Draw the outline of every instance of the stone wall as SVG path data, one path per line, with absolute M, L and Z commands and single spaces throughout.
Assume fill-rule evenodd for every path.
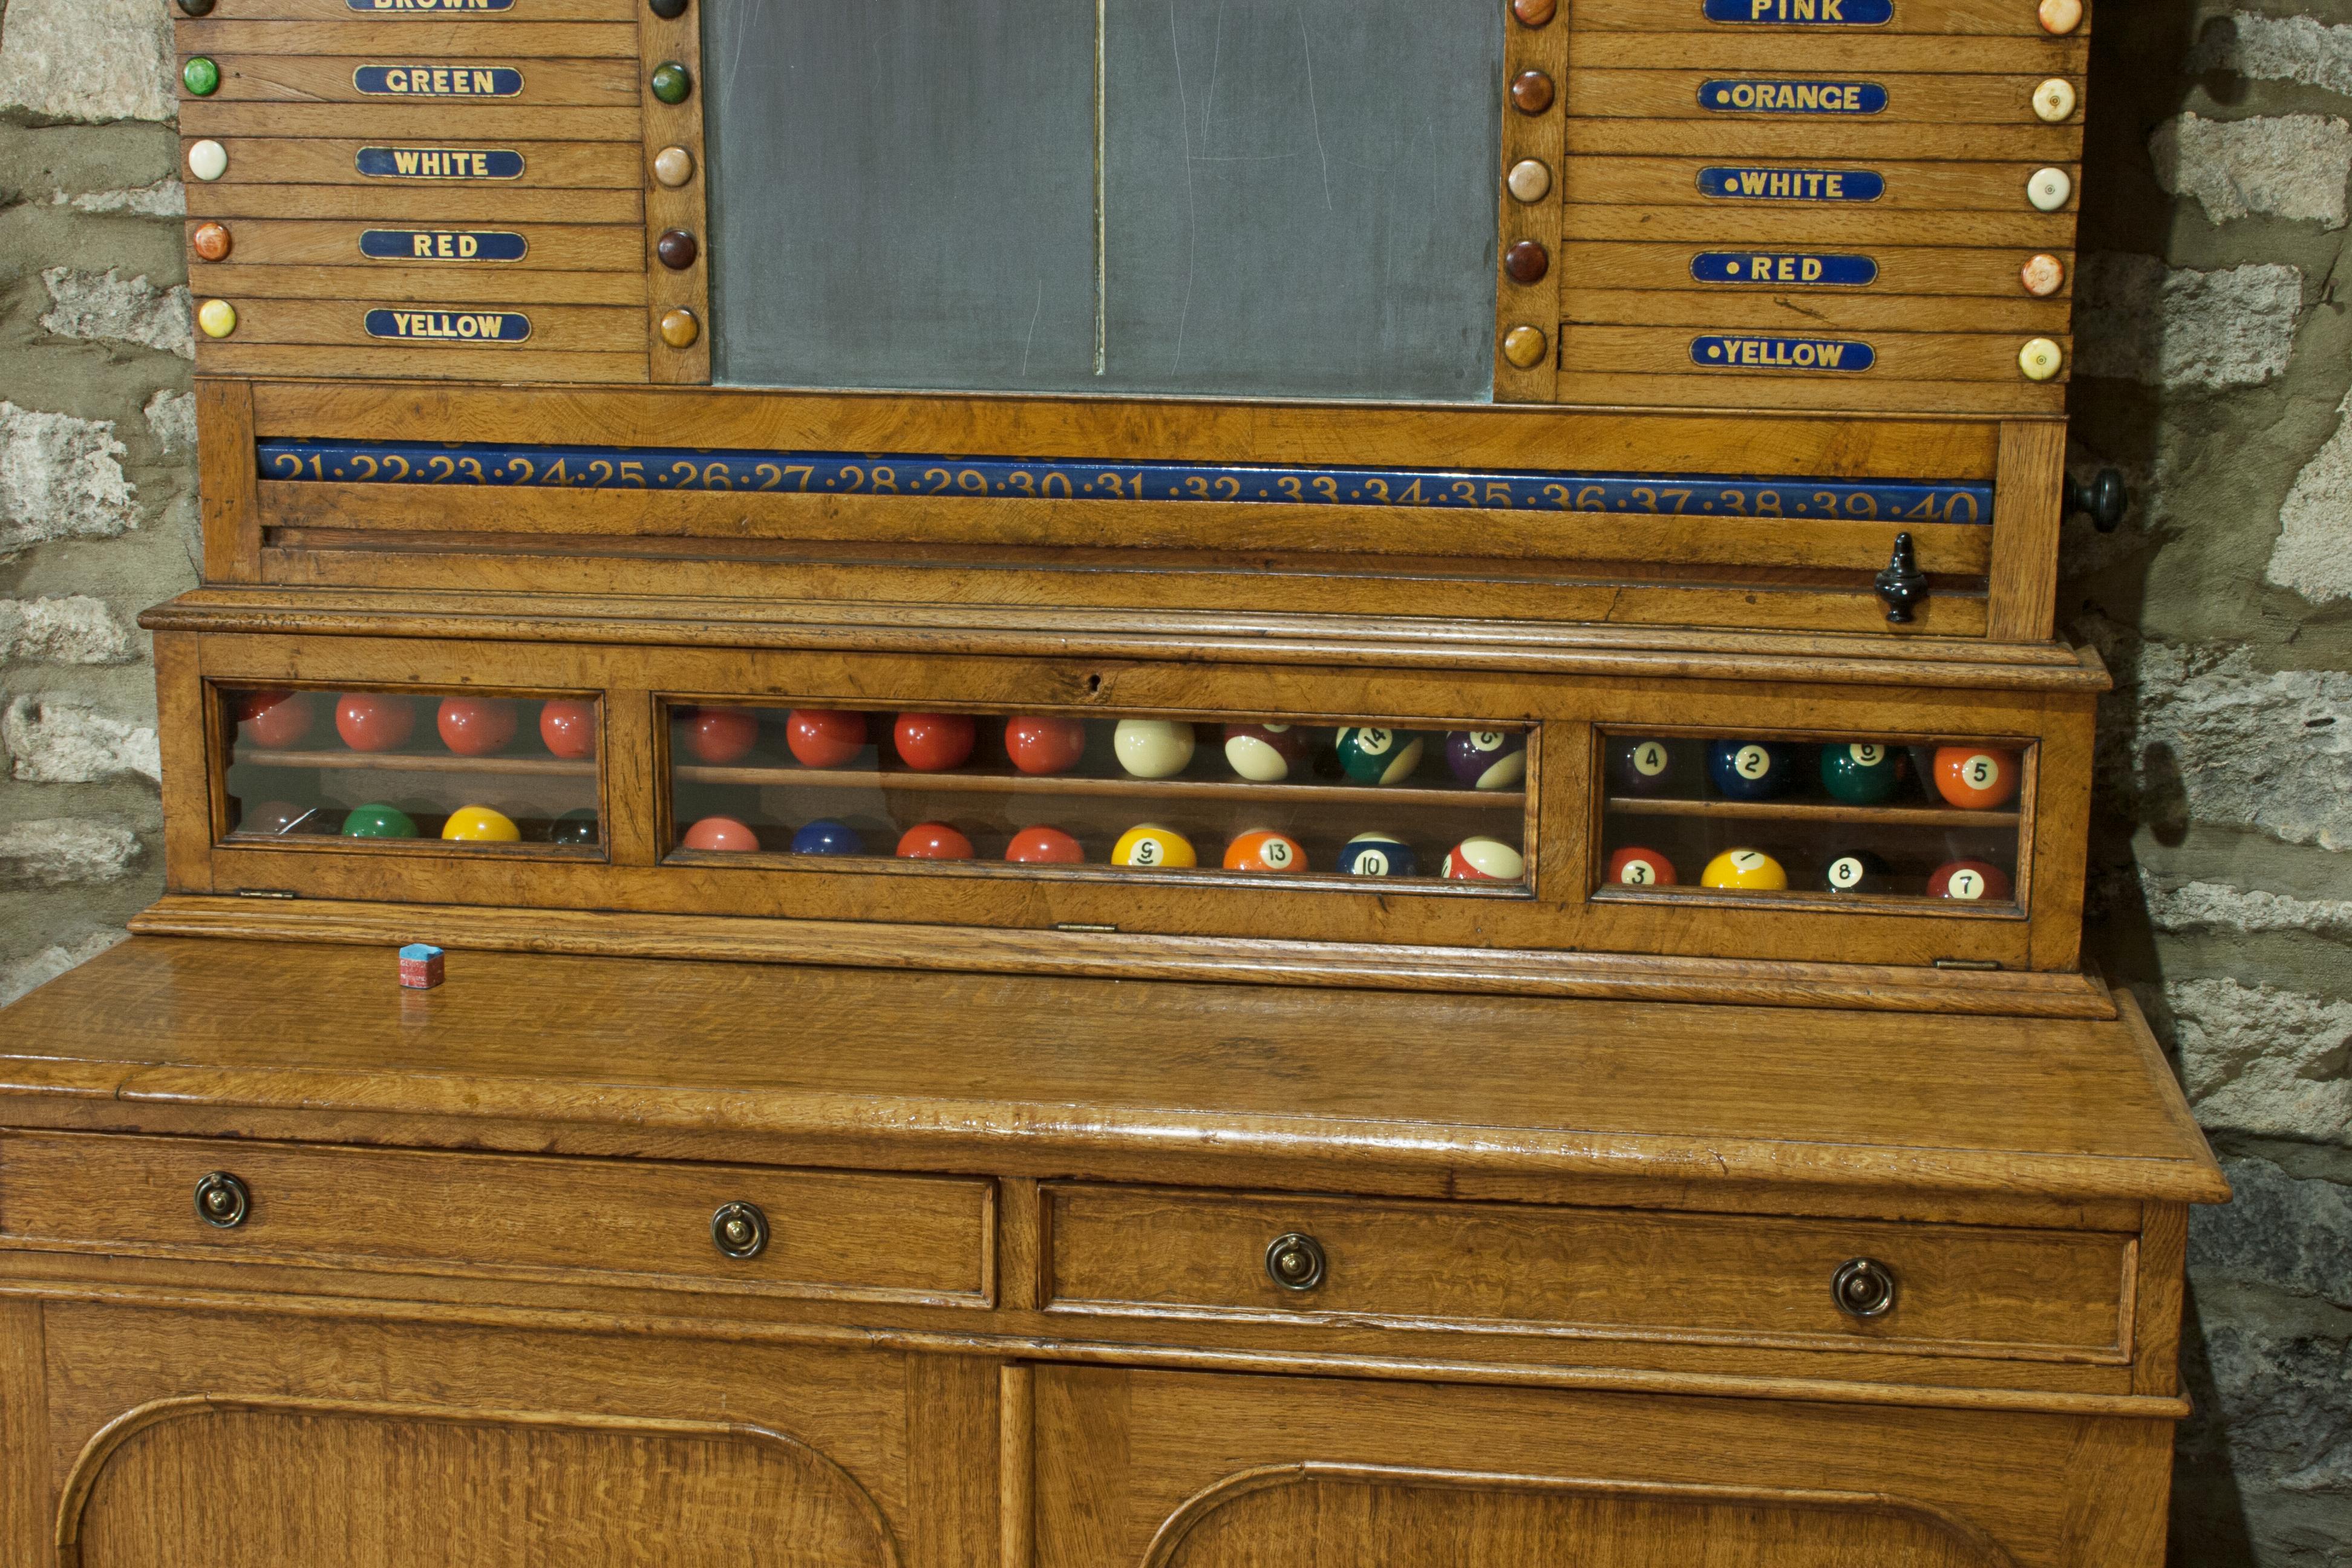
M 2105 711 L 2091 940 L 2099 963 L 2137 986 L 2179 1054 L 2184 1080 L 2240 1191 L 2237 1205 L 2196 1218 L 2188 1365 L 2200 1412 L 2181 1436 L 2174 1562 L 2197 1567 L 2352 1564 L 2352 323 L 2338 293 L 2352 164 L 2352 4 L 2256 13 L 2195 0 L 2113 0 L 2098 16 L 2074 406 L 2078 467 L 2123 466 L 2137 499 L 2117 534 L 2069 531 L 2061 622 L 2107 655 L 2121 685 Z M 194 581 L 190 349 L 163 0 L 7 0 L 0 16 L 0 996 L 11 996 L 102 947 L 160 885 L 153 692 L 136 610 Z

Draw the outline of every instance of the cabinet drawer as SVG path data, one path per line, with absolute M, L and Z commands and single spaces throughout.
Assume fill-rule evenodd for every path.
M 590 1281 L 986 1305 L 993 1188 L 985 1180 L 601 1159 L 576 1159 L 94 1134 L 14 1132 L 0 1136 L 0 1237 L 14 1242 L 334 1264 L 565 1276 Z M 768 1229 L 765 1247 L 748 1258 L 722 1255 L 714 1237 L 714 1215 L 726 1204 L 755 1205 Z M 197 1184 L 214 1172 L 234 1175 L 245 1194 L 245 1218 L 226 1228 L 199 1216 Z
M 1397 1327 L 1499 1332 L 1683 1338 L 1826 1348 L 1876 1343 L 1906 1349 L 2098 1362 L 2124 1360 L 2135 1243 L 2127 1235 L 1478 1204 L 1417 1204 L 1069 1185 L 1050 1189 L 1048 1305 L 1060 1311 L 1343 1320 Z M 1894 1279 L 1894 1303 L 1877 1317 L 1849 1316 L 1832 1298 L 1832 1279 L 1844 1264 L 1863 1258 L 1879 1262 Z M 1321 1253 L 1322 1279 L 1306 1289 L 1276 1285 L 1268 1250 L 1278 1237 L 1310 1237 Z

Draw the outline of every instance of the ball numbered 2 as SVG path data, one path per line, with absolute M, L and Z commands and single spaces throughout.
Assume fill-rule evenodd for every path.
M 1115 844 L 1111 858 L 1113 865 L 1147 869 L 1186 868 L 1197 866 L 1197 855 L 1192 844 L 1180 833 L 1155 824 L 1140 824 L 1128 829 Z
M 1343 773 L 1354 783 L 1381 785 L 1393 784 L 1410 777 L 1418 767 L 1425 747 L 1423 737 L 1413 732 L 1376 726 L 1351 726 L 1339 729 L 1334 747 Z
M 2019 756 L 2013 752 L 1970 746 L 1943 746 L 1935 752 L 1933 776 L 1937 793 L 1952 806 L 1971 810 L 1990 810 L 2005 805 L 2017 795 L 2020 781 Z
M 1779 861 L 1768 854 L 1749 848 L 1735 848 L 1722 852 L 1710 860 L 1703 871 L 1701 880 L 1705 888 L 1726 889 L 1781 890 L 1789 887 L 1785 869 Z
M 2013 888 L 2010 877 L 1999 868 L 1979 859 L 1959 859 L 1937 867 L 1927 884 L 1929 896 L 1965 901 L 2001 902 L 2013 898 Z
M 1629 846 L 1614 851 L 1608 862 L 1604 879 L 1607 885 L 1636 887 L 1677 885 L 1678 878 L 1672 861 L 1664 854 L 1645 847 Z
M 1742 801 L 1768 800 L 1782 794 L 1794 783 L 1795 749 L 1785 744 L 1750 740 L 1720 740 L 1711 742 L 1708 751 L 1708 774 L 1717 792 L 1727 799 Z
M 1297 873 L 1307 869 L 1306 853 L 1297 841 L 1280 832 L 1262 829 L 1244 832 L 1234 838 L 1226 847 L 1223 863 L 1225 869 L 1280 873 Z
M 1344 874 L 1372 877 L 1412 877 L 1417 872 L 1417 857 L 1411 846 L 1391 835 L 1370 831 L 1351 837 L 1339 854 L 1338 869 Z

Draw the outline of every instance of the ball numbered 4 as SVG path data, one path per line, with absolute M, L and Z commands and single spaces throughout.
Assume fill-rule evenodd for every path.
M 1295 839 L 1274 830 L 1252 830 L 1239 835 L 1227 846 L 1223 861 L 1225 869 L 1282 873 L 1300 873 L 1307 868 L 1305 850 Z
M 1833 799 L 1845 804 L 1862 805 L 1881 804 L 1894 797 L 1900 781 L 1896 750 L 1878 742 L 1823 745 L 1821 754 L 1821 775 L 1823 787 Z
M 1892 869 L 1881 857 L 1866 849 L 1848 849 L 1833 855 L 1822 868 L 1822 885 L 1832 893 L 1882 893 L 1891 890 L 1893 880 Z
M 1963 809 L 1988 810 L 2005 805 L 2017 795 L 2020 781 L 2020 763 L 2016 752 L 1970 746 L 1943 746 L 1935 752 L 1933 775 L 1937 792 L 1948 805 Z
M 516 824 L 505 815 L 490 807 L 479 805 L 466 805 L 457 809 L 446 819 L 441 836 L 444 840 L 466 842 L 518 842 L 521 836 Z
M 2005 871 L 1983 860 L 1959 859 L 1937 867 L 1927 880 L 1927 895 L 1964 901 L 1997 902 L 2009 900 L 2014 895 L 2011 879 Z
M 1664 854 L 1644 847 L 1628 846 L 1614 852 L 1608 862 L 1604 879 L 1606 884 L 1615 886 L 1673 886 L 1678 883 L 1677 873 L 1670 859 Z
M 1464 839 L 1448 853 L 1444 868 L 1444 877 L 1448 879 L 1516 881 L 1524 878 L 1525 863 L 1520 851 L 1494 837 L 1479 836 Z
M 1710 860 L 1701 874 L 1702 886 L 1712 889 L 1780 890 L 1789 887 L 1785 869 L 1776 858 L 1758 850 L 1737 847 L 1721 853 Z
M 1339 730 L 1334 747 L 1343 773 L 1352 782 L 1371 784 L 1392 784 L 1410 777 L 1421 763 L 1424 743 L 1421 736 L 1413 732 L 1376 726 L 1350 726 Z
M 1524 732 L 1485 730 L 1450 731 L 1444 741 L 1444 755 L 1449 769 L 1459 782 L 1480 790 L 1500 790 L 1517 786 L 1525 780 L 1527 739 Z
M 1417 871 L 1417 856 L 1410 845 L 1390 835 L 1378 832 L 1368 832 L 1350 838 L 1339 853 L 1338 869 L 1344 874 L 1374 877 L 1412 877 Z
M 1223 752 L 1228 763 L 1238 776 L 1255 782 L 1278 782 L 1303 769 L 1312 751 L 1307 730 L 1300 726 L 1267 723 L 1226 725 L 1223 731 Z
M 1113 751 L 1122 769 L 1132 776 L 1147 779 L 1167 778 L 1182 772 L 1190 763 L 1196 747 L 1193 729 L 1190 722 L 1128 718 L 1118 722 L 1113 734 Z
M 1128 829 L 1115 844 L 1111 858 L 1113 865 L 1150 869 L 1192 868 L 1197 866 L 1197 853 L 1190 841 L 1176 831 L 1153 824 L 1140 824 Z
M 1672 750 L 1665 742 L 1657 739 L 1627 737 L 1614 740 L 1611 744 L 1611 773 L 1618 787 L 1626 794 L 1642 796 L 1660 795 L 1674 786 L 1675 772 Z
M 858 711 L 798 709 L 788 711 L 785 727 L 787 747 L 794 758 L 805 767 L 838 768 L 853 761 L 866 745 L 868 736 L 866 715 Z
M 1708 774 L 1718 793 L 1727 799 L 1746 801 L 1770 799 L 1785 792 L 1794 782 L 1796 749 L 1781 743 L 1734 739 L 1711 742 L 1708 751 Z

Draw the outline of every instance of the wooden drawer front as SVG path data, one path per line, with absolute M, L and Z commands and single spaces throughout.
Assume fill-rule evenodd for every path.
M 1213 1196 L 1146 1189 L 1065 1186 L 1051 1191 L 1049 1306 L 1063 1311 L 1349 1319 L 1395 1326 L 1513 1332 L 1717 1338 L 1793 1344 L 1892 1341 L 1906 1347 L 2101 1362 L 2122 1360 L 2134 1245 L 2128 1236 L 1486 1205 L 1371 1203 L 1333 1198 Z M 1878 1319 L 1850 1319 L 1832 1302 L 1832 1274 L 1857 1257 L 1888 1266 L 1897 1283 L 1895 1305 Z M 1279 1289 L 1267 1275 L 1268 1244 L 1291 1231 L 1313 1237 L 1327 1256 L 1326 1279 L 1310 1290 Z
M 0 1135 L 0 1237 L 15 1242 L 310 1261 L 614 1277 L 601 1281 L 984 1305 L 988 1301 L 992 1184 L 971 1179 L 88 1134 L 25 1133 Z M 765 1251 L 741 1261 L 720 1255 L 711 1237 L 713 1211 L 730 1201 L 757 1205 L 772 1229 Z M 235 1228 L 218 1228 L 198 1218 L 194 1192 L 211 1172 L 232 1173 L 250 1192 L 250 1215 Z

